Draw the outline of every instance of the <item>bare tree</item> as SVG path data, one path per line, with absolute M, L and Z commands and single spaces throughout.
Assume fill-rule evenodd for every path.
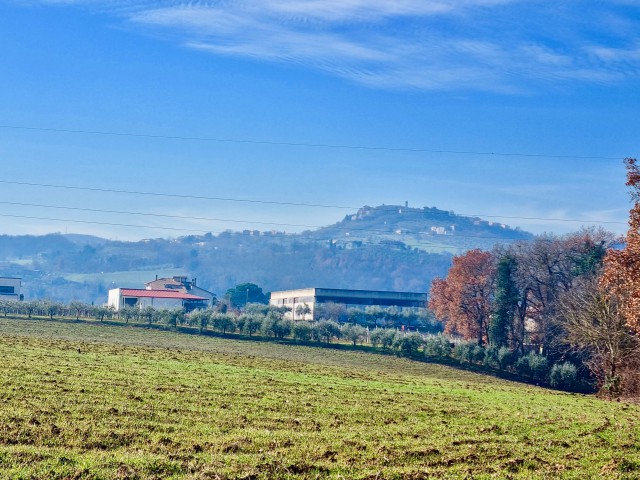
M 569 344 L 571 348 L 583 358 L 583 362 L 595 378 L 600 390 L 611 395 L 617 395 L 621 393 L 633 393 L 640 385 L 640 338 L 629 328 L 622 310 L 614 298 L 605 294 L 599 287 L 597 278 L 588 278 L 560 296 L 557 303 L 557 310 L 553 324 L 556 330 L 556 338 Z
M 572 289 L 575 283 L 599 274 L 603 258 L 607 247 L 613 240 L 613 235 L 609 232 L 599 229 L 584 229 L 578 232 L 562 236 L 550 235 L 542 235 L 530 242 L 521 242 L 508 248 L 507 253 L 514 258 L 517 265 L 514 277 L 518 292 L 518 298 L 513 330 L 516 336 L 516 345 L 520 346 L 526 340 L 537 345 L 546 350 L 554 334 L 550 330 L 552 320 L 556 314 L 558 298 Z M 525 330 L 525 323 L 530 320 L 530 328 Z

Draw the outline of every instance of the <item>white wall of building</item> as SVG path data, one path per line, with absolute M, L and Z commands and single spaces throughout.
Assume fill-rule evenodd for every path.
M 123 296 L 121 287 L 109 290 L 108 297 L 108 301 L 107 305 L 118 311 L 128 304 L 127 300 L 135 300 L 135 308 L 144 308 L 148 306 L 158 309 L 166 309 L 179 308 L 183 306 L 183 300 L 179 298 L 167 298 L 145 297 L 140 297 L 132 295 Z
M 315 288 L 308 288 L 284 291 L 276 291 L 271 293 L 270 304 L 279 307 L 285 306 L 292 309 L 284 316 L 289 319 L 302 320 L 314 320 L 314 310 L 319 310 L 330 303 L 343 306 L 345 310 L 349 308 L 364 309 L 368 306 L 378 305 L 384 308 L 393 307 L 402 310 L 406 309 L 415 310 L 426 307 L 427 298 L 425 293 L 414 292 L 374 291 L 339 289 Z M 308 306 L 311 312 L 303 316 L 296 313 L 297 308 L 304 305 Z
M 19 300 L 21 293 L 21 278 L 5 277 L 0 277 L 0 298 L 3 299 Z
M 313 314 L 315 306 L 315 288 L 308 288 L 304 289 L 271 292 L 270 304 L 276 306 L 282 307 L 283 306 L 290 308 L 292 310 L 285 314 L 285 318 L 299 320 L 313 320 Z M 296 311 L 299 307 L 304 305 L 309 306 L 310 312 L 303 316 L 298 315 Z
M 142 297 L 136 306 L 140 308 L 144 308 L 148 306 L 158 309 L 169 309 L 178 308 L 182 307 L 183 303 L 182 299 L 168 299 L 164 298 Z
M 108 295 L 108 299 L 107 306 L 114 308 L 117 312 L 119 310 L 121 306 L 120 302 L 121 302 L 120 288 L 115 288 L 117 289 L 113 289 L 109 290 Z

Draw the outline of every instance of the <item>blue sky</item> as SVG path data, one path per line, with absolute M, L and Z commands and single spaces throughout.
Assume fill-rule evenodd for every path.
M 595 222 L 622 234 L 630 205 L 624 182 L 623 157 L 640 155 L 640 2 L 634 0 L 545 2 L 521 0 L 386 1 L 380 0 L 109 1 L 74 0 L 0 1 L 0 183 L 0 233 L 78 232 L 126 240 L 248 228 L 294 231 L 335 222 L 361 205 L 402 204 L 433 206 L 466 214 L 511 217 L 497 220 L 535 232 L 567 232 Z M 41 186 L 51 185 L 248 200 L 253 202 L 156 196 Z M 141 136 L 87 134 L 78 131 L 132 134 Z M 580 222 L 535 220 L 529 218 L 576 220 Z M 322 207 L 295 206 L 290 203 L 326 205 Z M 154 214 L 131 215 L 96 210 Z

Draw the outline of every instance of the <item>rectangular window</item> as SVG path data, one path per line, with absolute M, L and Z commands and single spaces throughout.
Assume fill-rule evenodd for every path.
M 11 286 L 0 286 L 0 294 L 15 294 L 15 287 Z

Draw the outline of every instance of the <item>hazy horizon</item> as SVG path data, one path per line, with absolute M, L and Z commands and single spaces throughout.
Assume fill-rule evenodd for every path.
M 249 229 L 298 231 L 334 223 L 363 205 L 391 204 L 429 206 L 490 219 L 535 233 L 576 231 L 582 225 L 596 224 L 622 235 L 630 206 L 622 158 L 638 156 L 637 110 L 640 105 L 640 8 L 635 2 L 577 0 L 562 5 L 510 0 L 367 2 L 344 0 L 188 3 L 170 0 L 154 4 L 138 1 L 38 0 L 30 2 L 0 0 L 2 74 L 0 81 L 0 234 L 38 234 L 67 231 L 121 239 L 171 237 L 200 232 Z

